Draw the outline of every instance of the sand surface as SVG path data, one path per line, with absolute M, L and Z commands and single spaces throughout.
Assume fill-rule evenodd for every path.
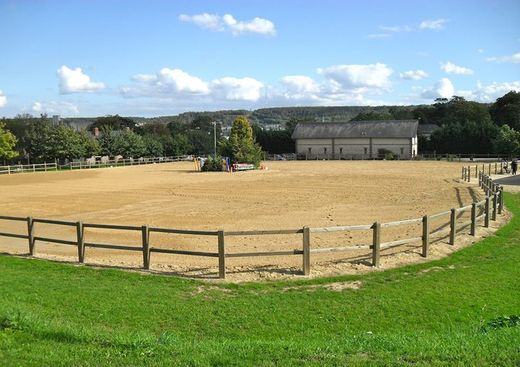
M 258 230 L 367 224 L 417 218 L 468 204 L 483 197 L 474 180 L 470 185 L 460 181 L 461 163 L 398 161 L 300 161 L 296 162 L 266 162 L 266 170 L 235 173 L 195 173 L 193 162 L 186 162 L 90 170 L 21 174 L 0 176 L 1 207 L 0 215 L 6 215 L 100 223 L 201 230 Z M 302 256 L 227 258 L 226 265 L 229 279 L 238 281 L 258 279 L 300 276 Z M 152 270 L 212 279 L 218 273 L 217 259 L 212 258 L 152 253 Z M 312 254 L 312 276 L 331 275 L 374 270 L 369 266 L 370 249 L 331 254 Z M 302 234 L 243 237 L 226 237 L 226 252 L 282 251 L 302 248 Z M 217 252 L 217 238 L 212 236 L 194 236 L 151 233 L 151 247 Z M 86 248 L 86 262 L 92 264 L 139 268 L 142 264 L 142 253 Z M 371 243 L 372 231 L 311 234 L 311 248 L 324 248 Z M 140 246 L 141 232 L 87 229 L 84 236 L 87 242 L 107 243 Z M 381 269 L 424 259 L 419 256 L 421 242 L 382 252 Z M 37 256 L 51 259 L 76 261 L 77 250 L 70 246 L 56 245 L 37 241 Z M 421 225 L 417 224 L 382 229 L 382 242 L 421 236 Z M 37 223 L 35 229 L 36 236 L 75 240 L 75 229 Z M 447 246 L 445 238 L 432 242 L 431 257 L 441 257 L 471 242 L 462 236 L 457 246 Z M 27 240 L 0 237 L 0 252 L 27 253 Z M 26 223 L 0 221 L 0 232 L 26 233 Z M 445 228 L 450 217 L 446 216 L 431 223 L 432 229 Z M 460 223 L 469 219 L 469 212 L 459 217 Z M 490 231 L 479 227 L 479 235 L 487 235 Z

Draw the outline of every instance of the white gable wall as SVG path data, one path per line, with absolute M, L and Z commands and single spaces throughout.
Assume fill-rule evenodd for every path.
M 327 159 L 359 159 L 378 158 L 378 153 L 379 149 L 384 149 L 392 152 L 397 155 L 402 159 L 409 159 L 417 155 L 417 137 L 412 138 L 360 138 L 316 139 L 296 139 L 296 153 L 310 158 Z

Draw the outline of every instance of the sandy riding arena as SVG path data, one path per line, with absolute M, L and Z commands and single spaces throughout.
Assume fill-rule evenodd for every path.
M 481 200 L 483 194 L 474 183 L 468 184 L 460 181 L 461 164 L 444 162 L 382 161 L 303 161 L 299 162 L 266 162 L 267 170 L 233 173 L 196 173 L 192 162 L 86 170 L 21 174 L 0 176 L 1 204 L 0 215 L 25 216 L 92 223 L 158 227 L 181 229 L 238 231 L 244 230 L 295 229 L 305 226 L 324 227 L 387 222 L 421 217 L 469 204 L 475 199 Z M 262 257 L 225 259 L 229 280 L 239 280 L 300 276 L 302 256 Z M 213 278 L 218 271 L 217 258 L 152 253 L 150 269 L 191 276 Z M 311 262 L 313 276 L 369 271 L 370 250 L 312 255 Z M 264 236 L 226 237 L 226 252 L 251 252 L 302 249 L 301 234 Z M 216 252 L 217 237 L 175 234 L 152 233 L 149 241 L 153 247 Z M 86 248 L 85 263 L 137 268 L 142 266 L 142 252 Z M 311 249 L 371 243 L 372 231 L 312 234 Z M 85 241 L 140 246 L 141 233 L 89 228 L 85 233 Z M 381 252 L 381 269 L 412 261 L 421 261 L 420 242 Z M 36 256 L 51 259 L 77 261 L 77 248 L 36 241 Z M 75 228 L 38 223 L 34 235 L 72 240 L 76 238 Z M 382 232 L 382 242 L 422 235 L 420 223 L 396 228 L 389 228 Z M 27 254 L 27 240 L 0 237 L 0 252 Z M 431 258 L 440 257 L 468 243 L 462 236 L 458 245 L 450 247 L 443 238 L 431 244 Z M 0 221 L 0 232 L 27 232 L 27 223 Z M 450 216 L 431 222 L 432 229 L 445 227 Z M 479 235 L 485 235 L 488 230 L 479 228 Z

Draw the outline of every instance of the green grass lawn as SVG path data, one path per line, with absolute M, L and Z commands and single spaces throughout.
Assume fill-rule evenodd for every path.
M 520 195 L 506 195 L 506 205 L 515 215 L 512 221 L 493 236 L 442 260 L 372 274 L 300 281 L 239 284 L 214 284 L 166 276 L 142 274 L 53 263 L 46 261 L 0 256 L 0 366 L 100 366 L 113 365 L 136 366 L 222 366 L 245 365 L 263 366 L 330 365 L 496 366 L 520 366 L 520 321 L 513 316 L 520 314 Z M 311 286 L 340 281 L 361 281 L 361 288 L 336 291 Z

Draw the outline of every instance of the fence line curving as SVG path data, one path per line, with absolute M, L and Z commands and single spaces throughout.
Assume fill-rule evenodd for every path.
M 449 245 L 455 245 L 456 236 L 469 226 L 471 235 L 476 237 L 478 226 L 489 227 L 490 220 L 495 221 L 498 214 L 502 213 L 504 207 L 502 186 L 495 184 L 485 172 L 481 171 L 477 173 L 480 188 L 485 192 L 485 199 L 465 206 L 417 218 L 383 223 L 375 222 L 371 224 L 327 227 L 306 227 L 294 229 L 233 231 L 217 230 L 196 230 L 150 227 L 146 225 L 138 226 L 88 223 L 28 217 L 0 216 L 0 221 L 27 222 L 27 231 L 23 233 L 0 232 L 0 237 L 8 237 L 28 240 L 29 255 L 35 256 L 37 242 L 45 242 L 77 247 L 79 263 L 85 263 L 86 248 L 98 248 L 125 251 L 141 252 L 143 257 L 143 269 L 150 270 L 151 254 L 156 253 L 209 257 L 218 258 L 219 278 L 224 279 L 226 275 L 226 259 L 242 257 L 275 256 L 302 256 L 302 273 L 309 276 L 311 269 L 311 254 L 346 252 L 354 250 L 370 250 L 372 266 L 379 267 L 381 251 L 407 244 L 421 242 L 421 256 L 428 257 L 431 240 L 441 236 L 449 236 Z M 301 235 L 301 248 L 279 251 L 266 251 L 226 252 L 226 238 L 234 236 L 241 237 L 275 235 Z M 211 252 L 207 251 L 197 251 L 154 247 L 150 239 L 150 233 L 160 233 L 181 234 L 193 236 L 209 236 L 215 238 L 215 250 Z M 323 234 L 356 231 L 372 231 L 372 243 L 328 248 L 311 248 L 312 234 L 319 233 Z M 123 244 L 98 243 L 88 241 L 86 232 L 87 228 L 140 232 L 142 241 L 140 246 L 131 246 Z M 381 235 L 384 229 L 412 224 L 422 225 L 421 235 L 387 242 L 381 242 Z M 38 223 L 76 228 L 76 240 L 67 240 L 35 235 Z M 471 220 L 461 223 L 457 222 L 457 215 L 471 211 Z M 439 228 L 432 230 L 431 225 L 432 220 L 446 218 L 447 222 Z

